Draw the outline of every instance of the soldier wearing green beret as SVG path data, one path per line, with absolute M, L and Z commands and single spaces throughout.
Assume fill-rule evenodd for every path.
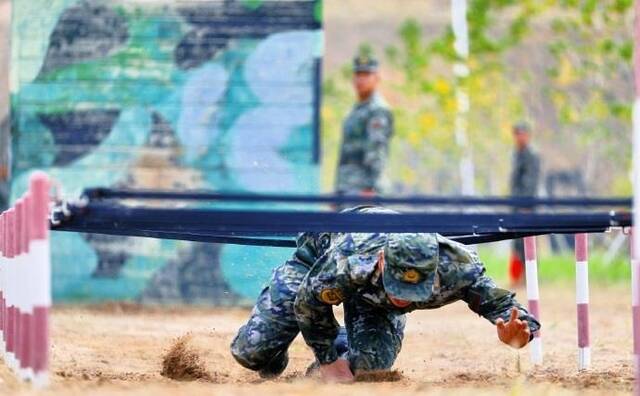
M 485 274 L 485 270 L 476 253 L 463 245 L 436 234 L 330 233 L 303 233 L 299 237 L 293 258 L 274 270 L 270 283 L 262 292 L 248 322 L 240 329 L 231 346 L 232 355 L 245 367 L 257 371 L 264 377 L 278 376 L 288 364 L 288 347 L 300 331 L 313 352 L 322 377 L 327 381 L 350 382 L 356 372 L 389 369 L 400 352 L 407 313 L 419 309 L 435 309 L 462 299 L 470 309 L 496 325 L 499 339 L 512 347 L 523 348 L 541 326 L 514 298 L 514 293 L 497 287 Z M 376 207 L 358 207 L 346 211 L 365 213 L 396 213 L 387 209 Z M 345 327 L 340 327 L 333 314 L 333 306 L 343 304 Z
M 379 191 L 380 177 L 387 159 L 389 142 L 393 132 L 393 116 L 388 105 L 377 90 L 380 80 L 377 60 L 367 55 L 360 55 L 353 60 L 353 84 L 358 100 L 353 108 L 343 123 L 343 134 L 336 180 L 336 192 L 343 194 L 360 194 L 371 195 Z

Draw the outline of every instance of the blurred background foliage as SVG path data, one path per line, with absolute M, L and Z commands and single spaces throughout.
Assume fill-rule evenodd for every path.
M 454 77 L 452 69 L 457 60 L 453 47 L 453 34 L 450 25 L 434 36 L 428 37 L 417 19 L 406 19 L 397 31 L 387 33 L 398 35 L 394 43 L 376 51 L 382 63 L 383 93 L 393 108 L 396 124 L 386 176 L 388 194 L 456 194 L 461 191 L 457 165 L 462 153 L 454 138 L 454 120 L 458 107 L 455 95 L 456 83 L 469 92 L 468 134 L 476 170 L 475 189 L 478 195 L 507 195 L 511 158 L 511 125 L 520 120 L 527 120 L 533 127 L 535 145 L 542 156 L 544 173 L 581 170 L 589 195 L 630 195 L 630 125 L 632 93 L 632 0 L 469 0 L 467 17 L 470 37 L 469 76 L 461 80 Z M 323 190 L 332 190 L 343 119 L 355 101 L 351 88 L 350 59 L 344 59 L 343 66 L 324 76 L 322 115 L 323 163 L 322 170 Z M 373 51 L 371 43 L 363 38 L 361 48 Z

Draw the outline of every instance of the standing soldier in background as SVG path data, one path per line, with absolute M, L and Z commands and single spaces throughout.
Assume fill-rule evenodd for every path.
M 515 146 L 515 150 L 512 162 L 512 170 L 510 182 L 511 192 L 511 197 L 536 197 L 540 175 L 540 160 L 538 154 L 533 151 L 530 144 L 531 138 L 531 131 L 528 124 L 522 122 L 513 126 L 513 134 Z M 524 241 L 516 238 L 513 242 L 513 249 L 509 264 L 509 275 L 512 287 L 523 283 L 524 279 L 524 264 L 525 260 L 524 251 Z M 520 206 L 517 210 L 528 211 L 534 210 L 533 208 Z
M 357 95 L 358 101 L 343 123 L 343 135 L 336 181 L 336 193 L 341 194 L 360 194 L 369 196 L 379 192 L 379 180 L 387 159 L 389 141 L 393 133 L 393 117 L 386 102 L 377 91 L 380 80 L 377 60 L 365 55 L 361 55 L 355 58 L 353 68 L 353 84 Z

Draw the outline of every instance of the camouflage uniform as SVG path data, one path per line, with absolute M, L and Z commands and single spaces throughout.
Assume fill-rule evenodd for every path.
M 537 154 L 528 146 L 520 150 L 515 150 L 513 158 L 513 165 L 510 183 L 512 196 L 529 197 L 533 197 L 537 195 L 537 191 L 540 172 L 540 160 Z
M 540 171 L 540 158 L 530 147 L 526 147 L 515 151 L 513 157 L 513 166 L 510 180 L 511 190 L 511 195 L 515 197 L 535 197 L 537 193 Z M 522 263 L 525 261 L 524 250 L 524 243 L 522 239 L 514 239 L 512 243 L 513 249 Z M 517 211 L 530 212 L 534 208 L 518 207 Z
M 387 104 L 380 94 L 374 93 L 370 98 L 355 105 L 343 123 L 343 132 L 341 149 L 336 180 L 336 192 L 341 193 L 358 193 L 364 190 L 379 190 L 379 180 L 387 158 L 389 141 L 393 133 L 393 116 Z M 357 57 L 354 63 L 354 72 L 375 72 L 377 68 L 377 63 L 374 59 Z
M 405 323 L 405 313 L 418 309 L 433 309 L 460 300 L 465 301 L 473 311 L 494 323 L 499 317 L 508 320 L 511 307 L 518 307 L 520 319 L 527 320 L 533 333 L 541 326 L 514 298 L 514 294 L 496 287 L 492 280 L 484 275 L 484 269 L 476 254 L 460 244 L 436 234 L 391 234 L 369 233 L 325 234 L 304 233 L 298 239 L 298 248 L 292 259 L 275 270 L 270 285 L 262 293 L 247 324 L 240 329 L 232 344 L 232 354 L 244 366 L 251 369 L 279 374 L 286 365 L 286 349 L 300 330 L 320 365 L 330 363 L 341 356 L 349 360 L 352 370 L 390 369 L 400 351 Z M 346 329 L 340 328 L 333 314 L 332 306 L 343 303 Z M 399 308 L 391 303 L 389 295 L 413 302 L 403 308 Z M 377 264 L 380 253 L 385 255 L 385 269 L 381 272 Z M 389 212 L 381 208 L 357 208 L 362 212 Z M 271 368 L 274 357 L 278 357 L 277 370 Z
M 231 353 L 239 363 L 249 369 L 260 371 L 262 376 L 269 377 L 272 370 L 276 376 L 279 372 L 278 365 L 283 370 L 287 362 L 286 352 L 290 344 L 300 331 L 294 312 L 294 303 L 298 290 L 317 258 L 329 247 L 331 234 L 302 233 L 297 240 L 297 248 L 292 258 L 274 270 L 268 286 L 263 289 L 246 325 L 241 327 L 231 346 Z M 336 348 L 344 352 L 346 348 L 346 337 L 344 335 L 337 340 Z

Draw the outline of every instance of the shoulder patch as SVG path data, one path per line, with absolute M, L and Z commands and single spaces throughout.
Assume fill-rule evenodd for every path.
M 384 128 L 388 125 L 388 121 L 386 117 L 383 115 L 375 115 L 369 120 L 368 125 L 369 128 L 376 129 Z
M 340 304 L 344 298 L 343 294 L 341 290 L 337 288 L 327 288 L 322 290 L 321 291 L 319 297 L 321 301 L 327 304 L 336 305 Z

